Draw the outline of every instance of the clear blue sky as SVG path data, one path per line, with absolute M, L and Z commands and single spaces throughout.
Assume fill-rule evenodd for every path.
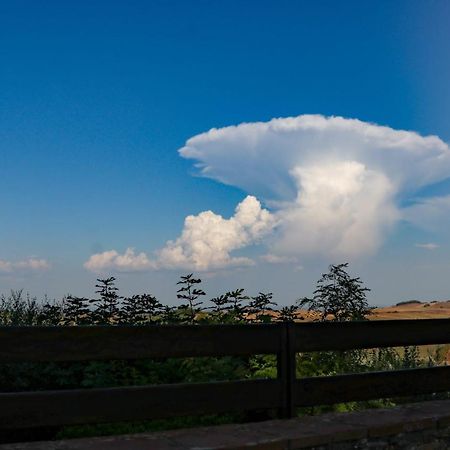
M 8 267 L 0 277 L 0 292 L 20 287 L 38 295 L 88 294 L 97 275 L 82 266 L 93 255 L 113 249 L 122 254 L 129 246 L 149 255 L 180 235 L 185 216 L 211 210 L 227 219 L 247 194 L 256 195 L 237 185 L 229 186 L 212 179 L 196 176 L 195 161 L 180 157 L 178 151 L 189 138 L 213 128 L 305 114 L 335 115 L 439 137 L 450 143 L 450 3 L 446 1 L 111 1 L 4 1 L 0 2 L 0 258 Z M 373 289 L 373 302 L 384 303 L 412 297 L 450 298 L 448 236 L 401 223 L 386 234 L 378 251 L 351 266 Z M 272 290 L 282 303 L 310 293 L 312 285 L 326 266 L 326 258 L 305 260 L 298 254 L 302 270 L 289 271 L 285 265 L 257 265 L 247 268 L 229 268 L 205 274 L 212 296 L 222 288 L 245 287 L 251 291 Z M 117 275 L 125 292 L 150 290 L 171 302 L 177 277 L 188 270 L 164 268 Z M 422 188 L 421 196 L 450 195 L 450 183 L 443 179 Z M 52 266 L 45 270 L 25 270 L 19 263 L 42 258 Z M 434 242 L 439 247 L 433 250 L 414 245 Z M 237 251 L 247 256 L 259 251 L 252 248 Z M 429 281 L 418 283 L 419 273 Z

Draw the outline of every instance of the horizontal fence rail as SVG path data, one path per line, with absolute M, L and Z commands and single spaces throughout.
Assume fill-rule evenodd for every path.
M 441 367 L 408 369 L 392 371 L 374 372 L 318 377 L 304 378 L 296 381 L 294 402 L 296 406 L 308 406 L 323 405 L 353 401 L 361 401 L 381 398 L 409 396 L 442 392 L 450 390 L 450 367 Z
M 178 357 L 190 357 L 265 354 L 276 354 L 280 347 L 280 333 L 277 325 L 249 325 L 244 326 L 228 325 L 170 326 L 88 326 L 66 327 L 0 327 L 0 362 L 74 361 L 157 358 Z
M 296 352 L 306 352 L 328 350 L 343 350 L 417 345 L 438 344 L 445 344 L 450 342 L 450 319 L 415 319 L 413 320 L 387 320 L 344 322 L 316 322 L 301 324 L 295 324 L 293 328 L 293 344 Z
M 94 389 L 80 389 L 53 391 L 10 393 L 0 394 L 0 418 L 2 426 L 8 429 L 125 421 L 172 417 L 176 416 L 228 412 L 267 408 L 278 408 L 281 400 L 281 383 L 277 380 L 242 380 L 237 381 L 147 386 Z
M 450 319 L 428 319 L 350 322 L 341 323 L 333 322 L 232 325 L 160 326 L 91 326 L 69 327 L 0 327 L 0 363 L 149 359 L 191 357 L 247 356 L 257 354 L 277 354 L 277 379 L 227 381 L 219 382 L 49 391 L 0 393 L 0 430 L 165 418 L 174 416 L 262 409 L 277 409 L 281 417 L 292 417 L 297 407 L 450 391 L 450 366 L 379 372 L 374 372 L 296 379 L 296 354 L 305 352 L 450 343 Z

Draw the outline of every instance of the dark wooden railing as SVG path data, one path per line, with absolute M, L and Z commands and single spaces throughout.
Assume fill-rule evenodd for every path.
M 375 372 L 295 379 L 295 353 L 328 350 L 340 350 L 450 343 L 450 319 L 425 320 L 375 321 L 336 323 L 294 323 L 259 325 L 226 325 L 172 326 L 0 327 L 0 363 L 11 362 L 113 360 L 152 358 L 222 356 L 230 355 L 276 354 L 278 363 L 277 378 L 218 382 L 48 391 L 0 393 L 0 430 L 7 430 L 162 418 L 183 415 L 265 409 L 278 409 L 282 417 L 293 417 L 296 407 L 328 404 L 343 402 L 450 391 L 450 367 L 445 366 L 382 372 Z

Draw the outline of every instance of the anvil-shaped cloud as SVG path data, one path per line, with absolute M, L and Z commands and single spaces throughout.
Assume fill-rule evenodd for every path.
M 247 123 L 208 131 L 190 138 L 179 152 L 182 157 L 193 160 L 201 175 L 240 188 L 254 197 L 253 206 L 257 203 L 259 214 L 253 216 L 253 227 L 261 227 L 264 231 L 256 235 L 231 227 L 236 234 L 230 240 L 229 221 L 234 222 L 239 213 L 230 219 L 224 219 L 209 211 L 186 220 L 182 235 L 159 252 L 155 264 L 160 267 L 191 267 L 198 270 L 228 266 L 239 261 L 230 257 L 230 252 L 265 237 L 272 258 L 302 257 L 309 254 L 331 257 L 350 258 L 373 253 L 379 248 L 390 229 L 401 219 L 412 221 L 421 216 L 417 208 L 424 208 L 423 203 L 406 209 L 400 207 L 406 199 L 411 199 L 419 189 L 450 177 L 450 147 L 436 136 L 423 137 L 414 132 L 398 130 L 353 119 L 315 115 L 303 115 L 296 117 L 274 119 L 268 122 Z M 266 203 L 272 212 L 262 209 L 256 198 Z M 211 257 L 218 248 L 221 256 L 218 260 Z M 434 200 L 432 206 L 448 203 Z M 196 249 L 206 250 L 199 253 Z

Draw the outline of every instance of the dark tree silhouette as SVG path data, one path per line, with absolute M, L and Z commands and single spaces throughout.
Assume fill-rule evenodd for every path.
M 348 263 L 329 266 L 329 272 L 325 274 L 318 280 L 316 290 L 314 291 L 313 298 L 304 298 L 297 301 L 300 307 L 307 307 L 308 311 L 313 311 L 319 313 L 321 321 L 327 320 L 342 321 L 364 320 L 371 314 L 372 310 L 366 299 L 366 292 L 371 290 L 363 286 L 363 283 L 359 277 L 353 278 L 346 271 Z
M 122 306 L 120 312 L 120 322 L 123 323 L 139 325 L 145 324 L 156 323 L 160 320 L 160 316 L 163 306 L 156 298 L 156 297 L 149 294 L 142 294 L 138 295 L 134 295 L 123 299 Z
M 198 298 L 205 295 L 205 291 L 194 286 L 201 283 L 201 279 L 194 279 L 192 273 L 185 276 L 181 276 L 181 278 L 177 285 L 181 285 L 177 292 L 177 298 L 180 299 L 187 300 L 188 303 L 180 306 L 180 308 L 185 309 L 188 315 L 188 320 L 190 323 L 194 323 L 197 314 L 203 309 L 198 307 L 203 304 L 201 302 L 197 302 Z
M 62 325 L 85 325 L 90 323 L 90 318 L 89 299 L 82 297 L 78 297 L 70 295 L 66 298 L 64 303 L 63 310 L 63 314 Z
M 101 295 L 99 299 L 89 300 L 95 305 L 95 309 L 93 315 L 94 322 L 98 324 L 111 324 L 116 322 L 119 317 L 119 306 L 121 298 L 117 293 L 118 289 L 115 286 L 115 277 L 110 277 L 105 279 L 97 279 L 98 284 L 94 286 L 99 289 L 95 292 Z

